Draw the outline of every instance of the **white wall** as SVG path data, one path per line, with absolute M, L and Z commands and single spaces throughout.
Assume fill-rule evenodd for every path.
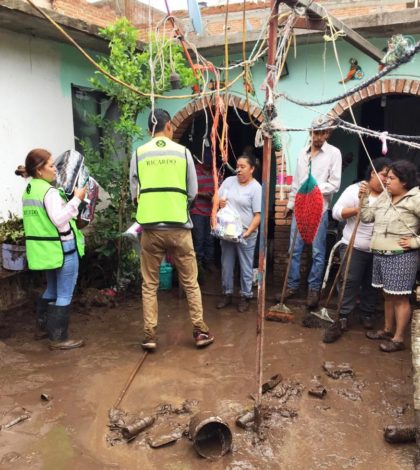
M 25 180 L 14 175 L 14 171 L 19 164 L 23 164 L 27 153 L 33 148 L 40 147 L 48 149 L 53 155 L 57 155 L 65 150 L 74 148 L 72 107 L 70 94 L 63 95 L 63 88 L 60 82 L 60 55 L 58 46 L 54 43 L 16 33 L 0 31 L 0 159 L 1 163 L 0 180 L 0 218 L 7 218 L 9 212 L 21 214 L 21 196 L 25 186 Z

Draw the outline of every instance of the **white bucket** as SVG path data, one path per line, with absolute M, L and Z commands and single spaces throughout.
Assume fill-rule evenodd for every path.
M 24 270 L 26 267 L 26 246 L 21 246 L 2 243 L 2 256 L 3 268 L 9 270 L 15 271 Z

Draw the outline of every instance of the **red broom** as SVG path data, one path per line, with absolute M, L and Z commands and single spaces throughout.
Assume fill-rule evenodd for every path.
M 309 174 L 307 179 L 303 183 L 296 194 L 294 211 L 298 230 L 304 242 L 308 244 L 312 243 L 315 237 L 321 221 L 323 210 L 323 197 L 315 179 L 311 173 L 311 162 L 309 168 Z

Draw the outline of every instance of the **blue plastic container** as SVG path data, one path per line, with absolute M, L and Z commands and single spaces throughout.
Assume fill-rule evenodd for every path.
M 166 262 L 164 262 L 160 265 L 159 278 L 159 290 L 168 290 L 172 289 L 173 277 L 173 269 L 171 264 Z

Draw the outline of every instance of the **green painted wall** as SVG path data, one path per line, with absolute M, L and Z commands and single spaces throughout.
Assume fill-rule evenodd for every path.
M 291 48 L 287 62 L 289 75 L 280 80 L 278 91 L 299 99 L 316 100 L 334 97 L 344 92 L 343 85 L 338 83 L 341 79 L 332 43 L 299 45 L 294 52 Z M 285 127 L 308 127 L 318 111 L 324 113 L 329 112 L 335 104 L 325 105 L 311 109 L 295 105 L 279 97 L 276 104 L 280 120 Z M 377 72 L 378 64 L 351 45 L 341 39 L 336 42 L 339 61 L 344 77 L 349 69 L 349 59 L 353 57 L 357 59 L 365 74 L 365 79 L 372 76 Z M 286 148 L 288 163 L 288 172 L 293 174 L 298 153 L 307 141 L 309 135 L 305 132 L 290 132 L 285 139 L 287 143 Z M 262 107 L 264 100 L 264 93 L 260 88 L 266 73 L 265 62 L 260 61 L 252 70 L 257 95 L 254 101 Z M 407 77 L 420 80 L 418 58 L 401 67 L 385 78 Z M 343 154 L 353 151 L 356 156 L 359 148 L 355 137 L 341 133 L 337 138 L 332 138 L 332 142 L 340 148 Z M 173 115 L 187 105 L 188 100 L 157 100 L 156 106 L 165 108 Z M 343 184 L 348 184 L 354 180 L 358 162 L 354 160 L 350 166 L 343 172 Z M 371 40 L 380 50 L 386 46 L 388 38 L 376 38 Z M 231 92 L 239 95 L 243 95 L 242 79 L 232 87 Z M 356 86 L 362 81 L 352 80 L 346 84 L 347 90 Z M 149 110 L 139 118 L 139 123 L 144 127 Z M 217 66 L 223 62 L 223 57 L 210 57 Z M 178 95 L 190 93 L 188 89 L 178 90 Z M 240 59 L 240 55 L 229 57 L 232 61 Z M 235 74 L 231 73 L 229 79 L 234 78 Z

